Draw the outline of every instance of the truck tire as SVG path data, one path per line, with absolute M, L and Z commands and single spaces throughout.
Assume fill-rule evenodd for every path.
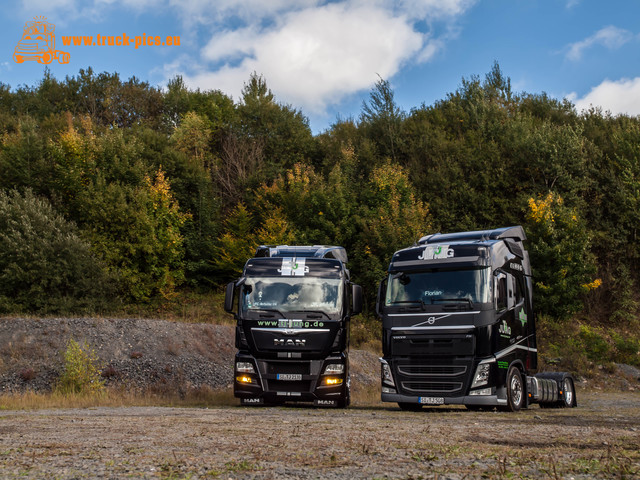
M 347 385 L 344 397 L 341 399 L 337 401 L 337 408 L 347 408 L 350 404 L 350 382 L 347 382 Z
M 514 412 L 519 411 L 524 406 L 525 394 L 524 386 L 522 376 L 519 369 L 515 366 L 511 366 L 508 371 L 506 380 L 507 401 L 507 405 L 501 407 L 500 410 Z
M 536 375 L 539 378 L 551 380 L 556 382 L 558 394 L 556 401 L 552 401 L 551 396 L 540 402 L 540 408 L 572 408 L 577 406 L 577 400 L 575 386 L 573 378 L 571 374 L 567 372 L 544 372 Z
M 572 408 L 577 406 L 575 386 L 572 377 L 568 375 L 563 378 L 562 384 L 562 393 L 561 397 L 559 401 L 560 406 L 566 408 Z

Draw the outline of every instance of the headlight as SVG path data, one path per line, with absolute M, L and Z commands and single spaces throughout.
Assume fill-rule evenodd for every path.
M 488 384 L 490 372 L 491 363 L 483 363 L 478 365 L 474 377 L 471 387 L 472 389 L 478 387 Z
M 344 364 L 328 364 L 324 370 L 324 374 L 335 375 L 344 373 Z
M 395 383 L 393 377 L 390 366 L 389 365 L 386 361 L 382 361 L 381 366 L 381 370 L 382 382 L 395 387 Z
M 238 376 L 237 375 L 236 380 L 240 383 L 250 384 L 253 383 L 252 378 L 247 375 L 243 375 L 242 376 Z
M 484 395 L 491 395 L 492 393 L 492 389 L 490 388 L 482 388 L 484 389 L 475 390 L 471 391 L 470 394 L 471 395 L 477 396 Z
M 322 384 L 331 386 L 340 385 L 344 382 L 342 378 L 331 377 L 327 377 L 322 380 Z
M 255 371 L 252 363 L 248 362 L 237 362 L 236 365 L 236 370 L 237 372 L 250 373 L 255 373 Z

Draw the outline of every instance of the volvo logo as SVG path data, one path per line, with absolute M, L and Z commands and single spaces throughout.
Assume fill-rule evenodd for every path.
M 286 346 L 305 347 L 306 345 L 306 339 L 290 339 L 280 338 L 282 339 L 275 338 L 274 341 L 274 346 Z
M 430 324 L 428 325 L 432 325 L 436 322 L 436 318 L 434 317 L 430 317 L 428 318 L 426 323 Z

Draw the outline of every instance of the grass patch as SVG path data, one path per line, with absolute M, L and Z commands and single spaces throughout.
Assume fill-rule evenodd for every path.
M 598 372 L 604 370 L 615 371 L 615 363 L 622 363 L 640 366 L 640 335 L 636 332 L 628 331 L 617 328 L 607 328 L 603 326 L 587 324 L 579 319 L 558 320 L 545 316 L 540 316 L 538 322 L 538 336 L 540 368 L 575 372 L 579 375 L 591 378 L 597 376 Z
M 173 407 L 207 407 L 234 406 L 239 404 L 230 389 L 215 390 L 205 387 L 204 388 L 188 390 L 184 396 L 163 394 L 162 395 L 150 392 L 142 393 L 132 393 L 114 389 L 107 389 L 104 393 L 95 395 L 85 394 L 64 393 L 57 391 L 49 393 L 37 393 L 30 391 L 23 393 L 13 393 L 0 396 L 0 410 L 26 410 L 109 407 L 150 406 Z

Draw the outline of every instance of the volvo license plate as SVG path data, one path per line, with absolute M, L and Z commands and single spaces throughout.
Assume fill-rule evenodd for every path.
M 302 374 L 277 374 L 277 380 L 290 381 L 301 381 L 302 379 Z
M 420 404 L 433 405 L 440 405 L 444 404 L 444 398 L 442 397 L 419 397 L 419 402 Z

